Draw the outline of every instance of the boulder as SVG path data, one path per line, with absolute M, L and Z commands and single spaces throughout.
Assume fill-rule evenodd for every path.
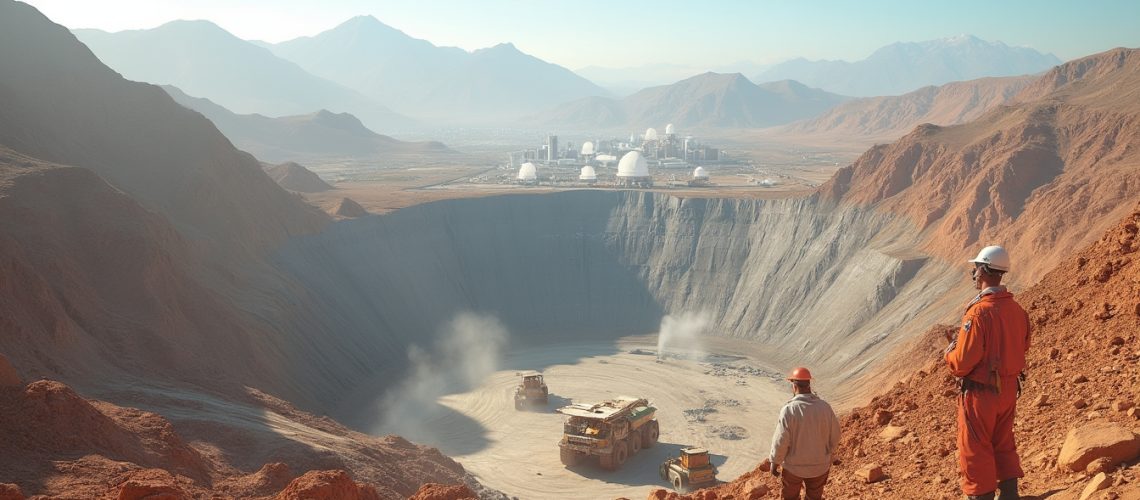
M 1092 476 L 1098 473 L 1103 473 L 1112 472 L 1114 465 L 1111 458 L 1107 457 L 1101 457 L 1091 462 L 1086 466 L 1085 471 L 1087 475 Z
M 1084 471 L 1089 464 L 1095 460 L 1103 458 L 1109 459 L 1110 467 L 1125 461 L 1130 460 L 1140 455 L 1140 437 L 1130 430 L 1119 425 L 1107 422 L 1091 422 L 1080 427 L 1070 430 L 1058 456 L 1058 467 L 1075 472 Z

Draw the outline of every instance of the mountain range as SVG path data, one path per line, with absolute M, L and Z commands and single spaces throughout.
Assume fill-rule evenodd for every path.
M 858 96 L 876 96 L 899 95 L 926 86 L 986 77 L 1009 76 L 1039 73 L 1061 62 L 1055 55 L 1042 53 L 1030 48 L 1009 46 L 999 41 L 989 42 L 970 35 L 959 36 L 921 42 L 898 42 L 880 48 L 865 59 L 856 62 L 820 60 L 815 61 L 799 58 L 778 64 L 758 74 L 754 80 L 760 82 L 789 79 L 843 95 Z
M 586 128 L 645 127 L 655 124 L 672 123 L 680 127 L 730 127 L 741 128 L 774 126 L 820 114 L 848 98 L 811 88 L 794 81 L 770 82 L 758 86 L 740 74 L 720 74 L 708 72 L 669 85 L 647 88 L 620 100 L 595 97 L 566 103 L 546 112 L 532 117 L 533 122 L 546 126 L 558 126 Z
M 369 16 L 358 16 L 314 37 L 303 37 L 269 46 L 274 53 L 299 65 L 314 74 L 345 85 L 410 115 L 434 120 L 471 121 L 506 123 L 533 110 L 588 96 L 606 96 L 610 93 L 563 67 L 543 61 L 520 51 L 513 44 L 505 43 L 471 52 L 451 47 L 438 47 L 427 41 L 413 38 Z
M 432 141 L 418 142 L 404 142 L 369 130 L 359 119 L 348 113 L 334 113 L 323 109 L 309 114 L 273 118 L 257 114 L 236 114 L 207 99 L 188 96 L 175 86 L 162 86 L 176 102 L 205 116 L 237 147 L 254 155 L 260 160 L 275 163 L 292 160 L 344 158 L 366 159 L 403 154 L 422 154 L 451 152 L 441 143 Z
M 74 30 L 75 35 L 105 63 L 129 79 L 164 85 L 173 85 L 194 96 L 203 96 L 237 113 L 259 113 L 271 116 L 295 115 L 326 109 L 336 112 L 353 112 L 372 127 L 383 130 L 411 125 L 411 120 L 346 87 L 312 75 L 292 63 L 274 56 L 270 51 L 240 39 L 208 21 L 173 21 L 153 29 L 109 33 L 97 30 Z

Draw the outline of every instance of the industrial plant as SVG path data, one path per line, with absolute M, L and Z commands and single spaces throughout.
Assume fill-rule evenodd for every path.
M 653 187 L 655 180 L 667 182 L 671 186 L 712 186 L 709 170 L 715 165 L 737 163 L 721 150 L 702 143 L 692 136 L 679 137 L 673 124 L 667 124 L 664 135 L 649 127 L 643 134 L 631 134 L 628 139 L 585 140 L 579 147 L 569 140 L 562 146 L 557 135 L 548 134 L 545 143 L 535 148 L 511 152 L 503 169 L 509 173 L 485 181 L 526 185 L 573 185 L 642 188 Z

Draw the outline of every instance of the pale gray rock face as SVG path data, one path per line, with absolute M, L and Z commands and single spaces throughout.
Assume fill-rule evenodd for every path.
M 812 364 L 813 370 L 836 377 L 857 374 L 867 363 L 933 314 L 946 314 L 946 307 L 935 302 L 962 279 L 959 272 L 913 251 L 918 234 L 908 222 L 885 218 L 860 208 L 821 206 L 814 198 L 783 200 L 686 199 L 646 192 L 581 191 L 542 195 L 522 195 L 439 202 L 403 209 L 394 213 L 338 223 L 319 235 L 294 239 L 277 254 L 277 267 L 308 289 L 316 330 L 334 332 L 359 350 L 346 356 L 357 361 L 333 368 L 346 384 L 403 369 L 409 345 L 427 346 L 454 315 L 469 310 L 497 317 L 509 329 L 511 346 L 655 333 L 664 314 L 701 310 L 713 318 L 709 334 L 750 340 L 771 348 L 771 362 Z

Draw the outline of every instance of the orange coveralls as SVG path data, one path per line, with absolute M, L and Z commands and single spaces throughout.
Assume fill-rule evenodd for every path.
M 962 489 L 966 495 L 982 495 L 996 490 L 998 481 L 1024 476 L 1017 453 L 1013 429 L 1017 401 L 1018 377 L 1025 367 L 1025 356 L 1030 340 L 1030 327 L 1027 313 L 1003 287 L 994 287 L 983 292 L 967 310 L 956 340 L 947 350 L 945 359 L 953 375 L 966 379 L 969 388 L 958 397 L 957 419 L 958 427 L 957 439 Z

